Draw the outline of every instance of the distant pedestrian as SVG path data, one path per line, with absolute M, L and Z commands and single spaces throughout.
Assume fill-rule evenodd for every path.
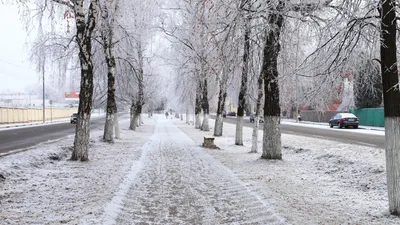
M 169 115 L 168 112 L 165 113 L 166 118 L 167 120 Z

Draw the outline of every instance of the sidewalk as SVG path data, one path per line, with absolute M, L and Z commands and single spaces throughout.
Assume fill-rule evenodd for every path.
M 134 168 L 127 176 L 134 174 L 135 178 L 129 185 L 129 190 L 124 193 L 117 193 L 108 209 L 116 210 L 105 210 L 106 224 L 146 224 L 150 222 L 154 224 L 273 224 L 285 224 L 283 218 L 276 215 L 267 200 L 263 200 L 249 189 L 246 184 L 239 180 L 234 173 L 208 154 L 172 123 L 173 120 L 158 119 L 154 133 L 148 142 L 144 145 L 140 169 Z M 117 198 L 125 198 L 124 202 L 115 203 Z M 119 190 L 126 186 L 122 185 Z

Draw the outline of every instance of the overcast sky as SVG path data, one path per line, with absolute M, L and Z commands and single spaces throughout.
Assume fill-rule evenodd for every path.
M 40 85 L 39 78 L 39 74 L 34 70 L 34 66 L 29 63 L 29 53 L 25 44 L 27 37 L 19 18 L 17 7 L 14 6 L 4 5 L 0 3 L 0 14 L 2 18 L 0 21 L 0 31 L 1 29 L 0 41 L 0 93 L 9 92 L 24 92 L 27 86 Z

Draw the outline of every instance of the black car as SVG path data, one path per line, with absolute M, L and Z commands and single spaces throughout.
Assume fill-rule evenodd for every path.
M 228 112 L 227 115 L 228 116 L 236 116 L 236 112 L 230 111 L 232 112 Z
M 333 126 L 338 126 L 338 128 L 343 128 L 350 127 L 350 126 L 356 129 L 358 128 L 359 122 L 359 118 L 357 118 L 354 114 L 350 113 L 337 113 L 335 116 L 330 119 L 329 124 L 330 128 L 333 128 Z
M 70 123 L 72 124 L 73 123 L 77 123 L 78 113 L 73 113 L 70 118 Z
M 255 114 L 250 114 L 250 122 L 252 122 L 253 123 L 255 119 Z M 259 122 L 262 123 L 264 122 L 264 117 L 260 115 L 259 118 Z

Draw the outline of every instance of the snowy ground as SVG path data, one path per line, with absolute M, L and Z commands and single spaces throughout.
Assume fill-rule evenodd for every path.
M 90 153 L 90 161 L 85 163 L 69 161 L 73 135 L 58 142 L 40 145 L 29 151 L 0 158 L 0 174 L 4 175 L 5 179 L 0 178 L 0 224 L 280 224 L 284 223 L 297 224 L 400 224 L 400 219 L 388 215 L 383 150 L 291 135 L 282 135 L 284 161 L 266 161 L 260 159 L 260 154 L 249 154 L 251 129 L 245 127 L 245 146 L 234 146 L 234 125 L 224 124 L 224 137 L 216 137 L 216 143 L 222 150 L 209 150 L 198 147 L 205 136 L 213 133 L 199 131 L 179 120 L 166 120 L 163 115 L 150 119 L 144 117 L 145 124 L 135 132 L 127 130 L 129 122 L 127 117 L 121 117 L 122 138 L 112 145 L 101 142 L 102 129 L 93 130 Z
M 252 185 L 255 192 L 269 200 L 276 210 L 277 214 L 284 216 L 289 223 L 294 224 L 400 224 L 400 219 L 389 215 L 386 189 L 385 156 L 383 149 L 372 148 L 313 138 L 302 137 L 293 135 L 282 134 L 284 161 L 268 161 L 260 159 L 261 153 L 255 154 L 249 154 L 251 146 L 251 128 L 244 128 L 244 146 L 234 146 L 235 125 L 224 123 L 224 137 L 217 137 L 215 142 L 222 150 L 205 150 L 228 168 L 232 170 L 242 181 Z M 193 132 L 192 128 L 177 121 L 177 126 L 200 144 L 204 135 L 211 136 L 213 132 Z M 261 149 L 261 141 L 258 148 Z
M 40 145 L 31 150 L 0 158 L 0 174 L 4 175 L 5 179 L 0 179 L 0 224 L 82 224 L 82 218 L 98 217 L 116 191 L 124 176 L 133 164 L 138 161 L 142 153 L 141 148 L 135 146 L 142 146 L 152 134 L 155 121 L 146 119 L 146 124 L 134 132 L 127 130 L 129 120 L 124 116 L 121 120 L 121 139 L 111 146 L 101 141 L 102 129 L 93 130 L 91 134 L 91 146 L 89 154 L 90 161 L 86 163 L 69 161 L 73 139 L 73 134 L 56 143 Z

